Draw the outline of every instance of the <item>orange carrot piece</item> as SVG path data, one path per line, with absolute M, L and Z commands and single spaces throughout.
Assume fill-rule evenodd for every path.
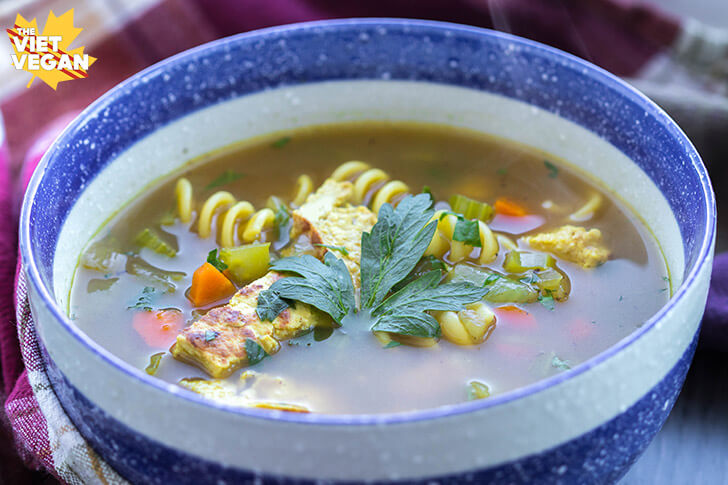
M 194 306 L 198 307 L 207 305 L 223 299 L 230 296 L 235 293 L 236 288 L 228 278 L 210 263 L 206 262 L 193 273 L 192 284 L 188 296 Z
M 496 213 L 510 216 L 521 217 L 528 215 L 528 211 L 524 207 L 518 203 L 504 197 L 496 199 L 494 206 Z
M 182 328 L 184 323 L 184 318 L 180 310 L 170 309 L 168 310 L 151 311 L 147 310 L 141 311 L 134 314 L 132 323 L 133 327 L 150 347 L 159 348 L 165 348 L 175 341 L 177 335 Z
M 496 307 L 496 311 L 497 310 L 505 312 L 511 312 L 517 314 L 524 315 L 529 315 L 529 312 L 514 305 L 506 305 L 502 306 Z
M 535 317 L 530 313 L 514 305 L 507 305 L 494 308 L 494 313 L 496 314 L 499 324 L 512 325 L 519 328 L 525 329 L 534 328 L 537 324 Z

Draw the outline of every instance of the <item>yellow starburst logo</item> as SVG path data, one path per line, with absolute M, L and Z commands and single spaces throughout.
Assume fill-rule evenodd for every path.
M 11 60 L 14 67 L 19 70 L 23 70 L 32 74 L 28 87 L 32 84 L 33 80 L 37 77 L 55 90 L 59 82 L 86 78 L 88 74 L 88 69 L 97 59 L 84 53 L 84 46 L 70 50 L 70 45 L 83 29 L 73 26 L 73 8 L 62 15 L 57 17 L 51 10 L 43 30 L 39 34 L 36 18 L 29 22 L 18 13 L 14 26 L 7 30 L 14 52 L 11 56 Z

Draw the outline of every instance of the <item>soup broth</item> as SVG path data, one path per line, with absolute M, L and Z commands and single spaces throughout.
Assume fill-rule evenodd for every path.
M 565 371 L 598 354 L 632 332 L 658 310 L 671 295 L 666 264 L 653 235 L 624 204 L 561 161 L 538 150 L 474 132 L 445 126 L 396 122 L 367 122 L 309 127 L 249 141 L 195 161 L 130 202 L 102 228 L 81 257 L 71 293 L 70 316 L 94 340 L 130 364 L 159 378 L 233 405 L 340 414 L 400 412 L 453 404 L 503 393 Z M 352 221 L 377 220 L 377 194 L 392 190 L 386 200 L 400 210 L 409 194 L 433 194 L 436 232 L 421 260 L 448 284 L 461 282 L 489 291 L 462 310 L 426 309 L 442 330 L 440 339 L 372 331 L 373 317 L 360 300 L 366 277 L 364 267 L 358 275 L 360 233 L 348 222 L 338 229 L 351 232 L 344 245 L 315 246 L 309 234 L 296 234 L 297 212 L 308 214 L 305 195 L 318 189 L 344 161 L 364 161 L 372 168 L 353 170 L 338 186 L 364 186 L 363 200 L 347 199 L 341 211 L 369 205 Z M 354 281 L 356 307 L 338 324 L 320 310 L 307 310 L 296 334 L 265 341 L 260 331 L 247 332 L 256 310 L 233 325 L 240 339 L 233 346 L 214 318 L 231 300 L 230 288 L 243 296 L 254 278 L 268 274 L 268 259 L 323 253 L 345 259 Z M 237 201 L 248 201 L 256 209 L 270 207 L 256 231 L 244 209 L 232 225 L 233 246 L 260 247 L 260 243 L 271 243 L 268 253 L 239 253 L 248 258 L 238 267 L 225 260 L 223 225 L 226 213 Z M 219 364 L 212 373 L 198 353 L 214 348 L 218 355 L 243 352 L 242 364 Z M 206 200 L 221 191 L 229 194 L 210 214 L 210 236 L 199 233 Z M 192 195 L 190 219 L 186 221 L 177 199 L 184 190 L 179 178 L 188 180 Z M 388 176 L 367 186 L 356 182 L 374 167 Z M 307 305 L 286 297 L 291 315 Z M 494 287 L 505 283 L 514 287 L 497 297 Z M 192 346 L 183 353 L 178 336 L 184 334 Z M 401 181 L 407 186 L 387 186 L 387 181 Z M 168 349 L 178 344 L 176 359 Z M 234 313 L 220 313 L 219 321 Z

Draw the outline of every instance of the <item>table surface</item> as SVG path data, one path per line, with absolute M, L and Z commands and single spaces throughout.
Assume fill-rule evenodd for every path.
M 624 485 L 661 484 L 696 484 L 715 485 L 728 484 L 728 353 L 712 351 L 699 348 L 683 389 L 665 425 L 645 452 L 620 483 Z

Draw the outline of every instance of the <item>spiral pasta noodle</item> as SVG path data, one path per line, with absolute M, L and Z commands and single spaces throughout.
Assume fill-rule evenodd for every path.
M 576 222 L 583 222 L 593 218 L 602 205 L 602 197 L 598 192 L 594 192 L 585 204 L 569 216 L 569 220 Z
M 448 311 L 433 312 L 433 316 L 439 323 L 441 328 L 442 336 L 447 340 L 458 345 L 475 345 L 481 343 L 486 339 L 496 322 L 496 317 L 492 310 L 484 303 L 478 302 L 466 306 L 466 308 L 458 312 Z
M 368 205 L 376 214 L 384 203 L 394 203 L 400 197 L 409 192 L 409 188 L 404 182 L 397 180 L 391 180 L 388 174 L 380 169 L 372 168 L 368 163 L 356 160 L 343 163 L 333 172 L 331 179 L 338 181 L 348 180 L 354 182 L 354 203 Z
M 462 242 L 453 240 L 454 229 L 458 219 L 456 215 L 452 214 L 448 214 L 444 211 L 436 211 L 432 219 L 437 221 L 437 230 L 427 249 L 425 254 L 435 256 L 440 258 L 449 250 L 450 252 L 449 259 L 454 262 L 458 262 L 468 257 L 475 248 Z M 499 240 L 486 223 L 478 220 L 480 242 L 481 244 L 480 253 L 478 257 L 478 263 L 484 265 L 489 263 L 496 259 L 499 249 Z
M 213 226 L 213 218 L 219 213 L 220 226 L 219 235 L 219 240 L 221 247 L 234 247 L 239 226 L 242 230 L 241 239 L 242 243 L 249 243 L 259 239 L 262 233 L 274 225 L 275 215 L 271 209 L 265 208 L 256 211 L 252 204 L 246 201 L 239 201 L 228 191 L 218 191 L 207 198 L 201 206 L 197 221 L 197 232 L 200 238 L 207 238 L 212 234 Z M 181 222 L 188 223 L 192 221 L 193 192 L 191 183 L 185 178 L 180 178 L 177 182 L 175 190 L 177 209 Z M 244 226 L 238 225 L 244 222 Z
M 307 198 L 313 191 L 313 182 L 310 176 L 304 174 L 298 177 L 294 189 L 294 195 L 292 200 L 294 205 L 299 206 L 303 205 Z

